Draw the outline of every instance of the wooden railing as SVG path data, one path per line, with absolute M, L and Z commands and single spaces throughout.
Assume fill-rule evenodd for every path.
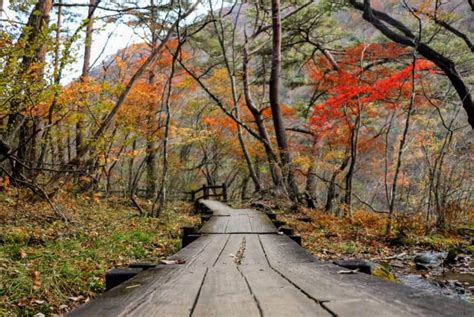
M 194 191 L 189 192 L 191 200 L 192 201 L 197 201 L 201 199 L 208 199 L 210 198 L 219 199 L 223 201 L 227 201 L 227 188 L 225 184 L 221 184 L 223 185 L 204 185 L 200 188 Z

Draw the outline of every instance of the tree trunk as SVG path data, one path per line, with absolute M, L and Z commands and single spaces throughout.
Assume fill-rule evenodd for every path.
M 25 56 L 22 57 L 22 62 L 19 78 L 25 76 L 30 80 L 34 82 L 43 82 L 44 66 L 48 46 L 47 39 L 43 38 L 44 34 L 44 29 L 48 27 L 49 21 L 49 16 L 52 6 L 52 0 L 42 0 L 37 2 L 30 15 L 28 22 L 23 31 L 18 42 L 25 41 Z M 36 160 L 37 145 L 36 138 L 36 132 L 37 118 L 25 117 L 22 113 L 25 109 L 26 100 L 33 98 L 33 91 L 28 86 L 20 95 L 17 99 L 12 101 L 11 106 L 12 110 L 10 124 L 16 125 L 20 125 L 18 143 L 19 148 L 17 157 L 20 162 L 28 164 L 33 164 Z M 24 165 L 16 163 L 13 169 L 13 176 L 19 179 L 23 179 L 25 175 Z
M 269 92 L 270 104 L 276 137 L 283 169 L 287 176 L 288 190 L 289 195 L 292 200 L 296 201 L 298 197 L 298 189 L 291 164 L 291 158 L 287 141 L 284 122 L 280 107 L 279 94 L 281 59 L 281 23 L 280 0 L 271 0 L 272 10 L 272 57 L 271 72 L 269 86 Z
M 317 181 L 316 172 L 316 164 L 313 159 L 308 170 L 305 189 L 306 203 L 308 208 L 316 208 L 316 198 L 315 194 Z
M 243 88 L 247 107 L 251 113 L 254 119 L 257 126 L 257 129 L 262 141 L 265 151 L 270 169 L 270 171 L 274 185 L 278 187 L 283 185 L 281 171 L 278 165 L 278 159 L 273 150 L 271 143 L 264 121 L 264 117 L 255 105 L 252 98 L 249 85 L 249 76 L 248 67 L 249 59 L 248 54 L 247 41 L 246 40 L 243 50 Z
M 180 48 L 179 46 L 174 53 L 170 72 L 168 82 L 168 87 L 166 95 L 165 104 L 166 117 L 165 122 L 165 130 L 163 142 L 162 165 L 162 172 L 159 193 L 159 204 L 157 209 L 152 211 L 153 215 L 158 216 L 165 209 L 167 201 L 168 184 L 169 152 L 168 146 L 169 144 L 169 139 L 171 119 L 170 99 L 173 92 L 173 78 L 175 74 L 176 59 Z
M 350 149 L 350 162 L 349 169 L 346 175 L 345 180 L 345 184 L 346 190 L 344 200 L 344 204 L 345 202 L 347 209 L 348 207 L 346 216 L 352 217 L 352 191 L 353 179 L 355 168 L 357 162 L 359 129 L 360 125 L 360 112 L 359 110 L 354 127 L 351 132 Z
M 89 0 L 90 4 L 88 14 L 89 19 L 88 19 L 86 27 L 86 32 L 84 50 L 84 55 L 82 69 L 81 77 L 81 81 L 85 81 L 89 75 L 90 62 L 91 58 L 92 40 L 94 17 L 93 18 L 94 6 L 97 0 Z M 83 146 L 84 130 L 84 122 L 79 113 L 76 125 L 76 137 L 75 141 L 76 147 L 76 153 L 78 153 L 80 148 Z M 76 111 L 80 112 L 79 107 Z
M 335 171 L 334 172 L 332 176 L 329 184 L 326 202 L 325 206 L 325 210 L 326 212 L 330 212 L 332 210 L 333 206 L 333 201 L 336 195 L 336 179 L 339 174 L 344 171 L 349 162 L 350 156 L 346 155 L 345 159 L 344 159 L 339 168 Z
M 407 112 L 407 115 L 402 136 L 399 147 L 398 154 L 394 176 L 392 186 L 389 208 L 389 217 L 386 229 L 386 234 L 389 235 L 391 231 L 392 222 L 395 205 L 395 201 L 397 192 L 397 188 L 398 176 L 401 169 L 402 162 L 405 144 L 406 144 L 409 130 L 410 126 L 410 121 L 412 113 L 416 95 L 415 87 L 416 83 L 416 71 L 415 67 L 416 63 L 416 54 L 413 52 L 412 75 L 411 82 L 412 88 L 411 96 Z

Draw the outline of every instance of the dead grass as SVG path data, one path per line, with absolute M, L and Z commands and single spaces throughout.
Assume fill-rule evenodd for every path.
M 385 229 L 387 222 L 387 216 L 373 212 L 358 210 L 353 213 L 352 220 L 348 218 L 340 218 L 319 210 L 301 208 L 297 214 L 288 213 L 278 215 L 279 219 L 287 222 L 289 226 L 295 229 L 296 233 L 302 236 L 304 245 L 317 256 L 324 260 L 340 259 L 342 257 L 375 258 L 381 258 L 388 257 L 403 251 L 407 248 L 419 248 L 439 250 L 445 250 L 454 246 L 465 245 L 469 243 L 457 234 L 456 228 L 467 223 L 462 221 L 444 232 L 432 232 L 426 236 L 422 215 L 417 214 L 406 217 L 396 217 L 393 232 L 389 238 L 385 236 Z M 311 221 L 305 222 L 300 220 L 304 216 L 309 217 Z

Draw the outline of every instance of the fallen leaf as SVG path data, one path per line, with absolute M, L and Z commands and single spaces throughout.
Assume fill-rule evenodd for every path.
M 33 288 L 35 290 L 39 290 L 41 287 L 41 279 L 40 272 L 35 270 L 35 271 L 32 272 Z
M 21 259 L 23 259 L 27 257 L 27 253 L 23 250 L 20 250 L 20 251 L 19 255 Z
M 79 301 L 85 298 L 83 297 L 85 296 L 80 295 L 78 296 L 73 296 L 69 297 L 69 299 L 75 302 Z

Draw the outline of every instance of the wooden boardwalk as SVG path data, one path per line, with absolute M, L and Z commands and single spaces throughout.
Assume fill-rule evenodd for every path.
M 213 215 L 200 230 L 202 236 L 168 259 L 172 264 L 159 266 L 144 272 L 71 312 L 69 316 L 289 316 L 459 316 L 474 316 L 474 306 L 460 301 L 429 295 L 405 286 L 385 281 L 362 273 L 352 274 L 339 274 L 340 267 L 319 261 L 287 236 L 279 234 L 270 219 L 263 213 L 250 209 L 233 209 L 220 202 L 204 200 L 202 204 L 213 211 Z

